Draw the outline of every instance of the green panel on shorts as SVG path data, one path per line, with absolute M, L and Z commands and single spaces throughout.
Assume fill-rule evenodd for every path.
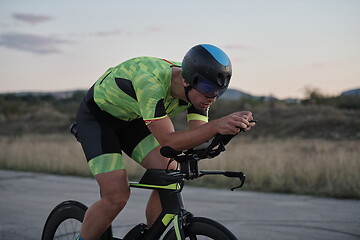
M 151 134 L 150 134 L 141 141 L 134 149 L 132 153 L 131 158 L 135 160 L 136 162 L 141 163 L 147 154 L 160 145 L 153 135 Z
M 118 153 L 111 153 L 109 154 L 104 154 L 96 157 L 90 160 L 88 164 L 93 175 L 109 172 L 122 169 L 125 169 L 125 164 L 124 164 L 122 155 Z

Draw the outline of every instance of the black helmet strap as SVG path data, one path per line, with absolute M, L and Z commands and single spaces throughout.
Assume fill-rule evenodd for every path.
M 188 97 L 189 92 L 193 87 L 189 85 L 190 86 L 184 87 L 185 91 L 185 95 L 188 101 L 188 102 L 192 103 L 189 98 L 189 95 Z

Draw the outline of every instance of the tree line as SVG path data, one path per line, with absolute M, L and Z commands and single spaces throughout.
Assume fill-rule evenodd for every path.
M 343 138 L 360 139 L 360 96 L 354 95 L 327 96 L 316 89 L 308 89 L 305 99 L 296 101 L 280 100 L 271 97 L 267 98 L 261 98 L 247 97 L 234 100 L 219 100 L 213 104 L 209 112 L 210 120 L 224 116 L 233 112 L 247 110 L 252 111 L 259 122 L 254 130 L 249 133 L 252 137 L 285 137 L 318 138 L 339 139 Z M 0 94 L 0 134 L 13 135 L 20 135 L 30 133 L 66 133 L 70 124 L 75 120 L 75 115 L 78 107 L 86 91 L 74 91 L 64 96 L 51 93 L 45 94 L 36 94 L 32 93 L 24 94 Z M 185 128 L 185 118 L 184 114 L 174 118 L 175 127 L 179 129 Z

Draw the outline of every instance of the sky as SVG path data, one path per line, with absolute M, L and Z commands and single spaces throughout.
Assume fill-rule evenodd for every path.
M 140 56 L 151 56 L 164 58 L 175 61 L 181 61 L 186 52 L 193 46 L 203 43 L 213 44 L 224 50 L 231 59 L 233 71 L 230 87 L 255 95 L 267 96 L 271 95 L 280 98 L 303 98 L 306 88 L 317 89 L 327 95 L 337 95 L 344 91 L 360 87 L 360 0 L 354 0 L 185 0 L 179 1 L 157 0 L 133 0 L 129 1 L 113 0 L 98 1 L 92 0 L 1 0 L 0 5 L 0 92 L 45 91 L 57 91 L 87 89 L 110 67 L 114 66 L 130 58 Z

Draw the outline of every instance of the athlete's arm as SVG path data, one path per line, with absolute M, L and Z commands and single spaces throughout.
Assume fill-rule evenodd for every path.
M 169 146 L 176 150 L 185 150 L 199 145 L 207 141 L 213 137 L 218 133 L 223 134 L 236 134 L 241 130 L 238 128 L 249 128 L 256 124 L 247 122 L 252 119 L 247 119 L 237 113 L 234 113 L 227 116 L 205 123 L 201 124 L 197 121 L 190 124 L 194 125 L 190 127 L 190 129 L 182 131 L 175 131 L 172 122 L 169 117 L 166 117 L 156 121 L 154 121 L 148 125 L 148 128 L 159 142 L 161 146 Z
M 207 123 L 206 121 L 196 120 L 192 120 L 188 121 L 188 128 L 191 129 L 195 129 Z
M 176 150 L 185 150 L 199 145 L 213 137 L 217 133 L 215 129 L 211 127 L 209 123 L 204 124 L 200 127 L 196 127 L 195 129 L 191 129 L 182 131 L 175 131 L 173 124 L 169 117 L 166 117 L 162 119 L 155 121 L 148 125 L 148 128 L 159 142 L 161 146 L 169 146 Z

